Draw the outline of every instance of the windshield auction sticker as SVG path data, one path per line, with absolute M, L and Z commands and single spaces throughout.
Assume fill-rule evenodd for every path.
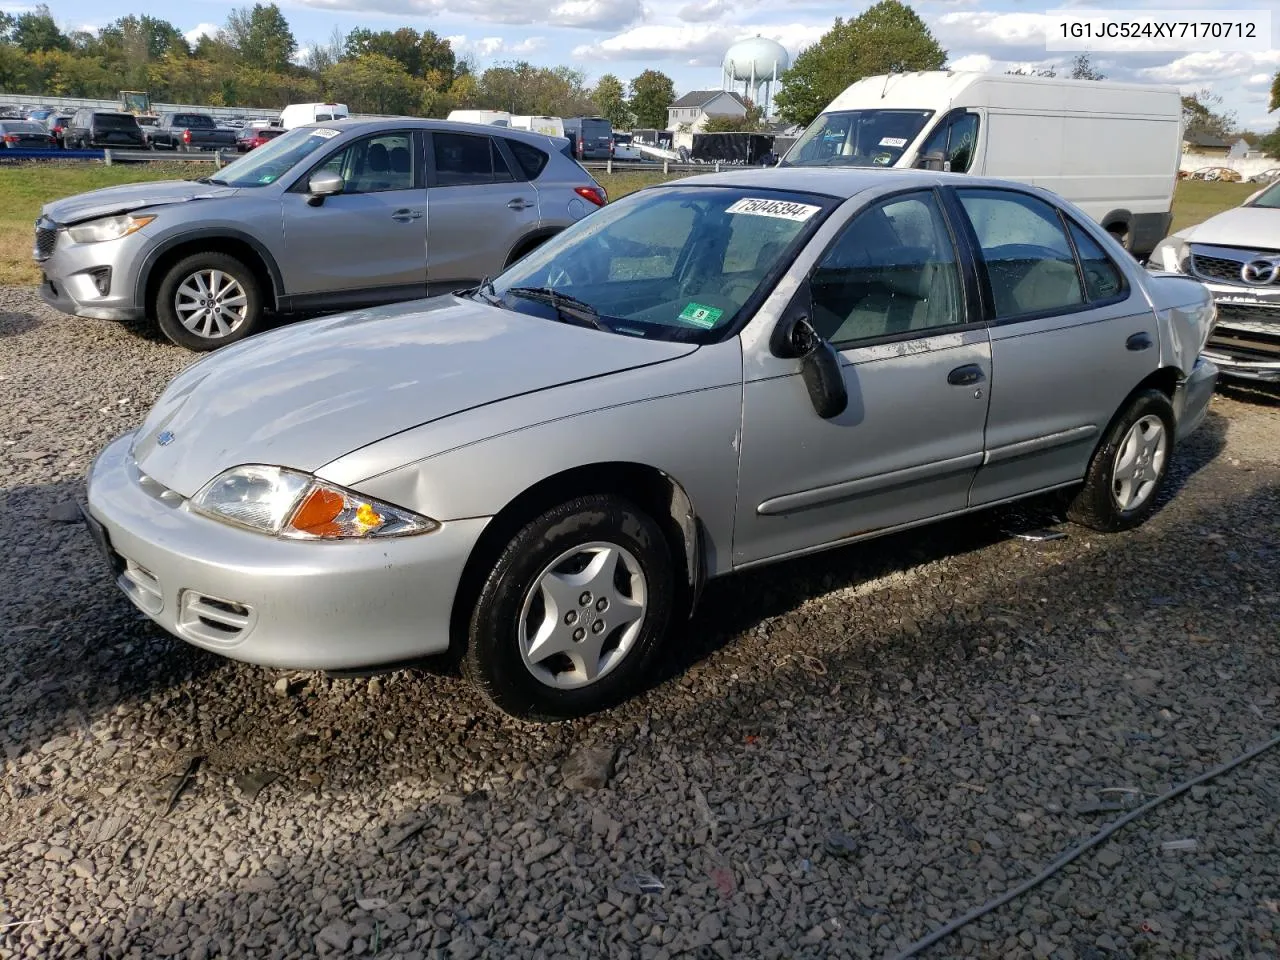
M 700 327 L 711 329 L 723 314 L 723 310 L 692 302 L 690 302 L 679 315 L 679 319 Z
M 908 142 L 907 138 L 889 137 L 884 137 L 879 142 L 879 146 L 895 148 L 904 148 Z
M 755 198 L 743 198 L 727 208 L 726 213 L 763 216 L 802 222 L 808 220 L 822 208 L 816 206 L 792 202 Z
M 313 135 L 326 139 L 330 139 L 339 135 L 340 131 L 328 128 L 318 128 L 313 131 Z

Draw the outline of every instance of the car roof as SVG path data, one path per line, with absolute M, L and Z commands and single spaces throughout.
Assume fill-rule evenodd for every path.
M 921 188 L 947 184 L 978 186 L 1013 187 L 1029 193 L 1040 194 L 1040 190 L 1027 184 L 973 176 L 969 174 L 947 173 L 914 169 L 890 168 L 821 168 L 793 166 L 770 168 L 745 168 L 670 181 L 670 185 L 696 185 L 750 187 L 812 193 L 846 199 L 870 189 L 894 182 L 901 189 Z
M 481 130 L 490 134 L 499 133 L 503 136 L 526 140 L 531 143 L 545 143 L 549 140 L 562 140 L 566 139 L 503 126 L 433 119 L 404 117 L 351 118 L 344 117 L 329 121 L 322 121 L 299 125 L 304 128 L 318 128 L 337 129 L 343 132 L 358 129 L 376 130 L 381 129 L 418 129 L 475 134 Z

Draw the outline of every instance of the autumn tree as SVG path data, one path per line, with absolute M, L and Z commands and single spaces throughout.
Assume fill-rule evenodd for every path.
M 644 71 L 631 81 L 629 107 L 637 126 L 641 128 L 664 129 L 667 125 L 669 108 L 676 98 L 674 84 L 670 77 L 659 71 L 650 69 Z
M 946 63 L 946 54 L 925 24 L 912 8 L 896 0 L 882 0 L 848 21 L 837 18 L 832 28 L 815 43 L 800 53 L 792 67 L 783 74 L 775 103 L 779 116 L 792 123 L 806 126 L 840 93 L 851 84 L 866 77 L 897 72 L 942 69 Z
M 233 10 L 229 16 L 222 37 L 239 55 L 243 60 L 257 67 L 277 72 L 287 72 L 298 46 L 286 19 L 275 3 L 265 5 L 258 3 L 252 7 Z
M 604 74 L 598 81 L 590 97 L 598 114 L 608 119 L 615 128 L 628 129 L 631 125 L 631 113 L 626 101 L 625 88 L 621 80 L 613 74 Z

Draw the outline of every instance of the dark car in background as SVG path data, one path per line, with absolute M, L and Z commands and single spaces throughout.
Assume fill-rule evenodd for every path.
M 57 141 L 39 122 L 28 120 L 0 120 L 0 149 L 52 149 L 57 147 Z
M 64 137 L 65 131 L 71 119 L 71 115 L 53 115 L 45 121 L 47 131 L 55 140 L 59 147 L 65 147 Z
M 600 117 L 577 117 L 564 119 L 565 134 L 573 142 L 575 158 L 579 160 L 608 160 L 612 158 L 614 149 L 613 130 L 611 123 L 608 119 Z
M 219 127 L 211 115 L 197 113 L 166 113 L 161 115 L 156 129 L 149 137 L 153 149 L 165 149 L 177 151 L 213 150 L 230 149 L 235 146 L 237 136 L 235 131 Z
M 86 108 L 75 112 L 64 132 L 64 145 L 69 149 L 81 149 L 104 148 L 141 149 L 146 147 L 142 132 L 134 115 L 120 112 L 95 110 Z

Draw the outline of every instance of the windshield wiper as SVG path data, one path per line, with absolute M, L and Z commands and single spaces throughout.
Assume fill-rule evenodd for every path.
M 599 330 L 609 332 L 609 328 L 601 321 L 599 312 L 594 307 L 582 300 L 547 287 L 510 287 L 505 293 L 526 299 L 551 305 L 556 311 L 561 319 L 571 318 L 581 325 L 591 326 Z
M 503 307 L 505 306 L 502 300 L 497 294 L 492 281 L 489 277 L 485 277 L 476 287 L 468 289 L 461 292 L 467 295 L 477 297 L 489 304 L 495 306 Z

